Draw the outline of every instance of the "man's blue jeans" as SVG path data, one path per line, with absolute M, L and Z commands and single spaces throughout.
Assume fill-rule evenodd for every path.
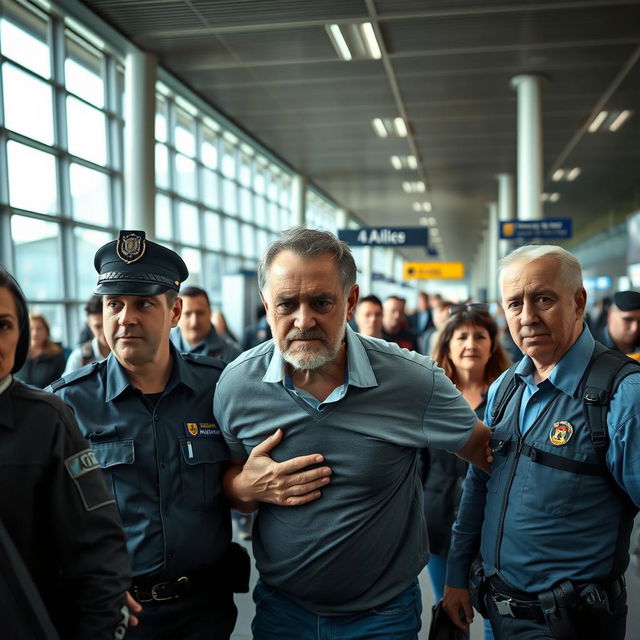
M 376 608 L 355 614 L 342 616 L 319 616 L 311 612 L 259 580 L 252 595 L 257 609 L 252 625 L 253 640 L 363 640 L 416 640 L 421 626 L 422 603 L 420 590 L 417 581 L 413 585 L 391 600 Z

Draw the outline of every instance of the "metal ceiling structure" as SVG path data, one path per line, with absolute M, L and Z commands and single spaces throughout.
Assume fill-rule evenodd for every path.
M 640 0 L 217 0 L 83 0 L 85 4 L 142 49 L 157 54 L 161 65 L 284 159 L 367 225 L 415 226 L 425 214 L 414 211 L 415 201 L 429 201 L 444 244 L 443 259 L 470 263 L 487 223 L 487 202 L 497 200 L 496 173 L 516 171 L 516 94 L 509 81 L 522 72 L 541 74 L 543 81 L 543 128 L 545 191 L 559 193 L 559 201 L 545 203 L 546 217 L 573 217 L 577 238 L 621 219 L 640 204 Z M 357 24 L 370 21 L 381 49 L 382 59 L 340 60 L 327 33 L 326 24 Z M 634 110 L 629 120 L 617 131 L 588 132 L 587 127 L 600 111 Z M 372 119 L 405 117 L 409 136 L 380 138 L 374 134 Z M 573 181 L 554 182 L 552 175 L 558 168 L 580 167 L 580 176 Z M 416 155 L 417 169 L 394 170 L 390 157 Z M 425 194 L 405 194 L 401 183 L 423 179 L 428 188 Z M 405 250 L 408 259 L 425 260 L 423 252 Z

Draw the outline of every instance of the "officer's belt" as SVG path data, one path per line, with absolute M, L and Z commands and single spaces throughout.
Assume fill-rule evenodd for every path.
M 538 597 L 514 589 L 502 581 L 497 575 L 487 578 L 488 594 L 500 615 L 521 619 L 529 619 L 544 622 L 545 618 L 542 606 Z M 618 598 L 625 587 L 624 575 L 612 581 L 605 583 L 597 583 L 607 592 L 610 602 Z M 574 588 L 577 593 L 582 592 L 590 583 L 574 583 Z
M 148 574 L 133 577 L 131 593 L 139 603 L 166 602 L 183 598 L 200 589 L 212 590 L 215 585 L 215 569 L 207 568 L 181 576 L 176 579 L 164 579 L 163 574 Z

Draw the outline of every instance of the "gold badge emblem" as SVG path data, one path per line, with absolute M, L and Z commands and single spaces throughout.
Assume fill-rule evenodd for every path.
M 199 431 L 197 423 L 188 423 L 186 424 L 188 432 L 193 436 L 197 436 Z
M 573 426 L 567 421 L 557 421 L 552 427 L 549 434 L 551 443 L 555 446 L 562 446 L 568 443 L 573 434 Z
M 143 232 L 134 232 L 121 231 L 116 246 L 116 252 L 119 258 L 125 263 L 130 264 L 137 261 L 144 255 L 146 247 L 146 234 Z

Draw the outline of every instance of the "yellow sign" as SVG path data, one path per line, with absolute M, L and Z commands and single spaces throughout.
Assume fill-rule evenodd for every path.
M 420 263 L 413 262 L 404 264 L 404 279 L 464 279 L 464 264 L 460 262 L 438 262 Z

